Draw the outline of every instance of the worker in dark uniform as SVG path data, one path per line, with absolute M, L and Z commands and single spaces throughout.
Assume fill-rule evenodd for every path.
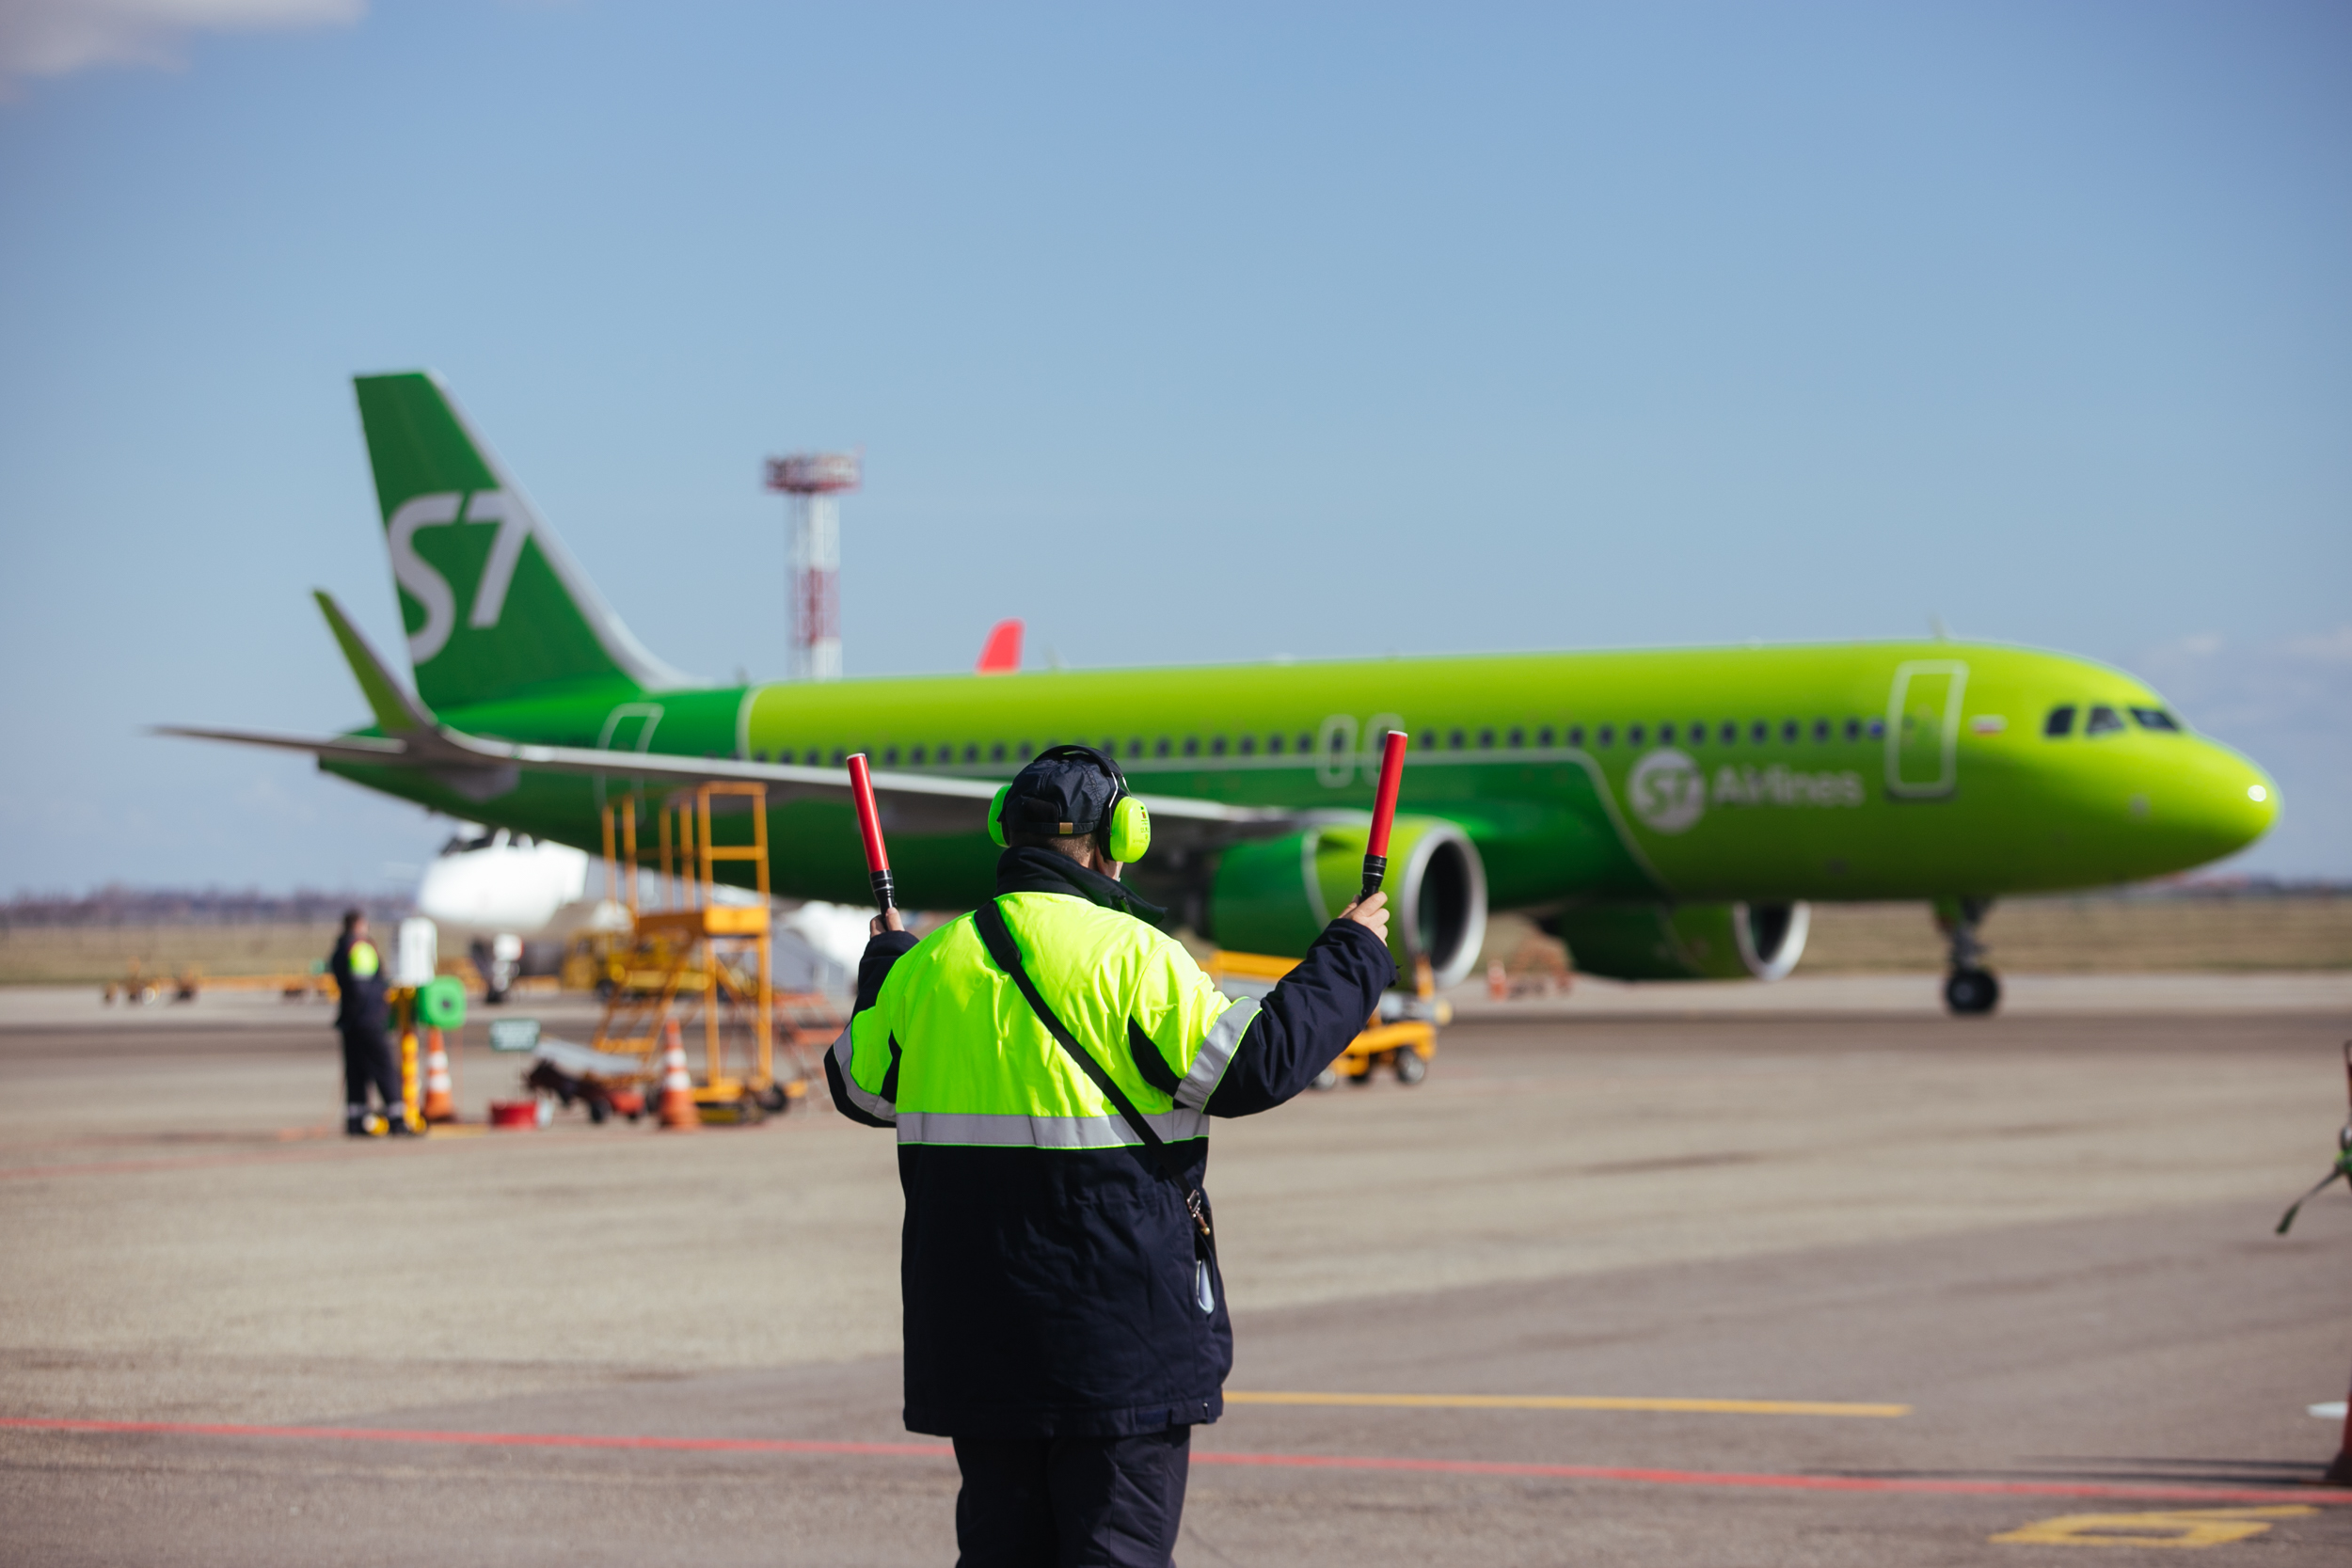
M 1269 1110 L 1305 1089 L 1361 1030 L 1393 975 L 1384 895 L 1347 907 L 1264 1001 L 1226 999 L 1118 876 L 1149 844 L 1149 819 L 1111 759 L 1089 747 L 1055 747 L 1028 765 L 991 805 L 991 832 L 1003 846 L 994 900 L 916 941 L 891 915 L 875 920 L 851 1022 L 826 1059 L 835 1106 L 858 1122 L 895 1127 L 906 1214 L 901 1237 L 906 1425 L 952 1439 L 962 1477 L 956 1522 L 962 1565 L 1168 1564 L 1180 1524 L 1191 1428 L 1219 1417 L 1232 1338 L 1202 1181 L 1208 1117 Z
M 411 1135 L 400 1078 L 388 1036 L 388 998 L 381 957 L 370 940 L 365 913 L 354 908 L 343 915 L 342 934 L 327 963 L 340 995 L 336 1023 L 341 1034 L 346 1089 L 346 1133 L 366 1136 L 373 1132 L 368 1101 L 371 1085 L 377 1090 L 383 1108 L 384 1131 L 393 1135 Z

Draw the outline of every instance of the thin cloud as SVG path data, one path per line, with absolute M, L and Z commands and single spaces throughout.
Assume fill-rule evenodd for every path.
M 0 96 L 9 96 L 26 79 L 61 76 L 100 66 L 133 66 L 170 69 L 183 65 L 185 42 L 196 33 L 278 30 L 356 24 L 366 11 L 366 0 L 0 0 Z
M 2352 864 L 2352 695 L 2344 666 L 2352 661 L 2352 623 L 2323 630 L 2229 642 L 2210 633 L 2180 638 L 2148 650 L 2126 666 L 2148 679 L 2194 728 L 2244 751 L 2276 779 L 2283 809 L 2279 827 L 2236 865 L 2295 877 L 2345 877 Z
M 2213 634 L 2195 635 L 2160 644 L 2127 661 L 2127 667 L 2150 681 L 2201 728 L 2254 732 L 2244 736 L 2273 731 L 2298 732 L 2316 725 L 2340 734 L 2352 727 L 2352 699 L 2333 665 L 2352 656 L 2352 626 L 2323 633 L 2242 643 L 2227 643 Z
M 2352 624 L 2346 624 L 2328 633 L 2294 639 L 2288 645 L 2290 652 L 2305 659 L 2331 662 L 2352 661 Z

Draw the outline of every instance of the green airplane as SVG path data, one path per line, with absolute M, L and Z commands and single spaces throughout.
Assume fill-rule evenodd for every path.
M 1950 942 L 1949 1007 L 1988 1012 L 1999 991 L 1982 958 L 1979 923 L 1998 896 L 2107 885 L 2179 872 L 2237 850 L 2265 832 L 2280 807 L 2272 781 L 2237 752 L 2191 733 L 2155 692 L 2120 670 L 2031 648 L 1944 641 L 1517 655 L 712 686 L 671 670 L 632 637 L 434 375 L 361 376 L 355 382 L 415 678 L 412 695 L 324 593 L 317 597 L 373 710 L 373 724 L 327 739 L 182 727 L 163 732 L 306 751 L 328 772 L 435 810 L 599 851 L 607 805 L 628 798 L 644 822 L 673 792 L 710 780 L 766 785 L 771 886 L 781 895 L 865 903 L 869 893 L 842 762 L 869 754 L 902 899 L 914 907 L 966 908 L 993 892 L 985 808 L 996 786 L 1043 746 L 1083 740 L 1116 753 L 1154 817 L 1153 847 L 1133 872 L 1141 891 L 1221 946 L 1282 955 L 1301 953 L 1357 882 L 1382 736 L 1393 727 L 1412 736 L 1387 874 L 1399 958 L 1449 985 L 1469 973 L 1491 909 L 1523 911 L 1565 942 L 1580 971 L 1621 978 L 1780 978 L 1799 960 L 1811 900 L 1918 900 L 1931 905 Z M 721 838 L 751 843 L 751 822 L 718 816 Z

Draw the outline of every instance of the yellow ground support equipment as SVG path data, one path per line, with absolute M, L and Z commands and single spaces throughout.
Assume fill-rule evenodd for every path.
M 392 987 L 386 991 L 390 1019 L 398 1043 L 398 1063 L 406 1119 L 411 1132 L 423 1132 L 430 1118 L 425 1110 L 427 1086 L 420 1043 L 420 1029 L 439 1030 L 463 1028 L 467 995 L 461 983 L 450 976 L 439 976 L 422 987 Z M 439 1119 L 455 1120 L 453 1111 Z
M 1436 1053 L 1437 1028 L 1451 1020 L 1451 1006 L 1436 996 L 1431 967 L 1424 958 L 1416 964 L 1414 993 L 1409 997 L 1393 990 L 1385 993 L 1364 1029 L 1312 1085 L 1317 1090 L 1334 1088 L 1343 1077 L 1357 1085 L 1368 1085 L 1376 1069 L 1387 1066 L 1403 1085 L 1421 1084 Z M 1263 997 L 1299 960 L 1263 955 L 1217 951 L 1205 968 L 1211 978 L 1227 995 Z
M 103 1004 L 112 1005 L 119 996 L 126 1004 L 146 1005 L 162 1001 L 191 1002 L 197 1001 L 202 982 L 201 971 L 193 965 L 184 967 L 176 978 L 162 970 L 151 975 L 143 973 L 141 960 L 135 957 L 129 960 L 126 977 L 122 980 L 106 982 L 102 992 Z
M 675 1016 L 684 1033 L 700 1021 L 705 1060 L 693 1094 L 706 1123 L 748 1123 L 785 1109 L 806 1093 L 804 1073 L 780 1083 L 775 1071 L 767 820 L 763 784 L 712 782 L 670 796 L 658 814 L 658 842 L 649 858 L 639 843 L 634 794 L 608 802 L 603 815 L 609 892 L 624 900 L 634 923 L 633 938 L 615 942 L 606 958 L 606 1006 L 593 1041 L 595 1050 L 643 1058 L 644 1085 L 658 1081 L 665 1024 Z M 730 863 L 749 863 L 757 903 L 721 902 L 718 867 Z M 722 842 L 714 823 L 746 821 L 749 842 Z M 660 908 L 645 908 L 647 895 L 658 896 Z

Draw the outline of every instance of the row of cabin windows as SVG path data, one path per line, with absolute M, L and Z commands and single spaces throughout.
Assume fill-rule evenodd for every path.
M 1669 721 L 1651 726 L 1637 721 L 1622 728 L 1606 722 L 1593 727 L 1588 737 L 1597 748 L 1613 748 L 1621 734 L 1628 746 L 1661 745 L 1687 744 L 1736 744 L 1742 738 L 1742 721 L 1727 720 L 1716 723 L 1702 721 L 1682 724 Z M 1777 734 L 1782 743 L 1794 744 L 1808 736 L 1816 743 L 1827 743 L 1840 736 L 1847 741 L 1883 737 L 1884 721 L 1849 718 L 1840 722 L 1822 717 L 1807 722 L 1790 718 L 1778 721 Z M 1423 750 L 1463 750 L 1473 741 L 1478 750 L 1494 749 L 1499 732 L 1487 727 L 1472 732 L 1457 729 L 1422 731 L 1418 742 Z M 1755 720 L 1745 722 L 1745 735 L 1752 744 L 1769 744 L 1776 733 L 1772 721 Z M 1588 738 L 1586 725 L 1571 723 L 1559 733 L 1571 749 L 1584 749 Z M 1528 745 L 1531 732 L 1520 726 L 1502 732 L 1502 744 L 1513 750 Z M 1555 730 L 1547 724 L 1533 731 L 1534 745 L 1543 750 L 1553 746 Z
M 1028 740 L 1019 742 L 1016 754 L 1009 757 L 1008 744 L 1000 740 L 985 747 L 974 742 L 962 744 L 961 761 L 966 765 L 977 765 L 984 761 L 999 764 L 1011 760 L 1027 761 L 1038 750 Z M 828 759 L 824 748 L 811 747 L 800 752 L 787 746 L 772 752 L 763 748 L 753 752 L 754 761 L 820 766 Z M 956 745 L 949 743 L 931 748 L 920 744 L 904 750 L 904 761 L 911 766 L 956 766 L 958 759 Z M 897 767 L 902 763 L 901 747 L 888 746 L 875 755 L 882 767 Z M 842 766 L 850 753 L 848 747 L 832 747 L 829 759 L 833 766 Z M 1058 742 L 1048 741 L 1048 749 Z
M 2087 736 L 2123 732 L 2127 727 L 2122 713 L 2116 707 L 2106 705 L 2091 705 L 2080 732 Z M 2153 707 L 2129 706 L 2126 710 L 2140 728 L 2150 731 L 2178 733 L 2184 728 L 2167 710 Z M 2044 736 L 2050 738 L 2067 737 L 2074 734 L 2078 705 L 2067 704 L 2054 706 L 2046 717 L 2043 731 Z
M 1499 739 L 1507 749 L 1549 749 L 1559 740 L 1573 749 L 1614 747 L 1621 736 L 1628 747 L 1683 744 L 1738 744 L 1744 735 L 1752 744 L 1769 744 L 1776 735 L 1784 744 L 1796 744 L 1809 736 L 1814 743 L 1882 738 L 1884 721 L 1849 717 L 1841 721 L 1827 720 L 1738 721 L 1613 724 L 1526 727 L 1422 730 L 1417 742 L 1423 751 L 1496 748 Z M 914 767 L 995 764 L 1028 760 L 1038 750 L 1026 739 L 1010 749 L 1006 742 L 963 745 L 914 746 L 903 750 L 903 764 Z M 1311 754 L 1316 749 L 1313 736 L 1303 733 L 1241 736 L 1212 736 L 1204 745 L 1209 757 L 1268 755 Z M 1198 758 L 1205 750 L 1200 736 L 1157 737 L 1148 752 L 1153 759 Z M 821 766 L 828 757 L 824 748 L 754 752 L 755 761 Z M 1348 752 L 1352 741 L 1343 730 L 1328 736 L 1328 749 L 1335 757 Z M 1148 752 L 1143 737 L 1129 737 L 1123 750 L 1127 760 L 1141 760 Z M 882 749 L 878 760 L 885 768 L 902 765 L 902 748 L 891 746 Z M 830 763 L 842 766 L 850 752 L 844 747 L 830 749 Z M 1122 749 L 1107 737 L 1099 748 L 1116 757 Z
M 920 744 L 903 750 L 903 760 L 907 766 L 949 766 L 1029 760 L 1039 751 L 1029 740 L 1022 740 L 1014 748 L 1000 740 L 987 746 L 967 742 L 959 749 L 952 743 L 931 748 Z M 788 746 L 772 752 L 762 748 L 752 754 L 755 761 L 819 766 L 827 759 L 825 750 L 815 746 L 799 752 Z M 1151 753 L 1154 758 L 1199 757 L 1203 752 L 1200 736 L 1185 736 L 1179 744 L 1163 736 L 1152 744 Z M 1263 750 L 1267 755 L 1281 755 L 1294 745 L 1289 736 L 1279 734 L 1264 737 Z M 1231 751 L 1243 757 L 1257 754 L 1260 742 L 1255 735 L 1245 735 L 1232 741 Z M 1205 749 L 1208 755 L 1221 758 L 1229 753 L 1228 736 L 1210 736 Z M 891 746 L 882 749 L 877 758 L 884 768 L 901 765 L 902 748 Z M 1125 743 L 1124 756 L 1137 761 L 1146 755 L 1146 741 L 1133 736 Z M 1301 755 L 1313 752 L 1313 736 L 1303 733 L 1295 736 L 1295 751 Z M 1097 748 L 1115 757 L 1121 753 L 1116 738 L 1105 738 Z M 834 746 L 829 755 L 834 766 L 847 762 L 848 749 Z M 1334 736 L 1333 752 L 1344 751 L 1344 736 Z M 1047 740 L 1047 750 L 1061 742 Z

